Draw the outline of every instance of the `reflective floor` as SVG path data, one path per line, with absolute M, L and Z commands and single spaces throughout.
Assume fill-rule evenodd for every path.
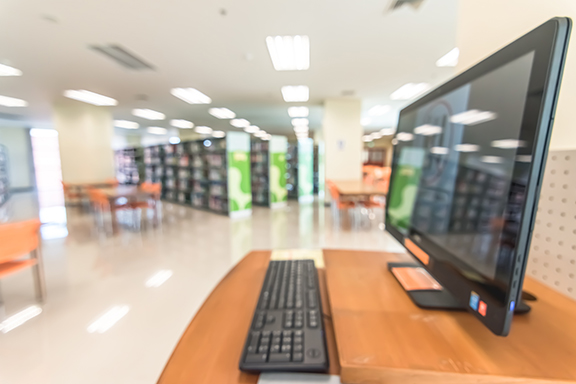
M 5 333 L 0 332 L 0 383 L 61 384 L 155 383 L 183 331 L 211 290 L 236 262 L 252 249 L 327 248 L 379 250 L 402 253 L 404 249 L 381 228 L 382 212 L 376 212 L 359 227 L 353 229 L 345 216 L 337 225 L 329 208 L 317 204 L 301 205 L 292 201 L 286 209 L 273 210 L 255 207 L 252 218 L 237 220 L 177 205 L 163 203 L 162 224 L 156 228 L 149 227 L 139 230 L 123 227 L 115 237 L 98 230 L 93 215 L 78 208 L 51 208 L 39 213 L 44 223 L 43 246 L 48 293 L 48 299 L 39 315 Z M 31 271 L 24 271 L 1 280 L 0 322 L 35 303 Z M 2 221 L 22 220 L 39 214 L 32 194 L 13 195 L 9 206 L 4 208 Z

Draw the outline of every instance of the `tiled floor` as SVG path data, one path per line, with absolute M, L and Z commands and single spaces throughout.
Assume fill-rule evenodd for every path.
M 44 233 L 43 248 L 48 289 L 48 299 L 40 315 L 7 333 L 0 333 L 0 383 L 53 384 L 108 384 L 155 383 L 181 334 L 211 290 L 235 263 L 252 249 L 305 248 L 330 248 L 383 250 L 402 253 L 403 248 L 377 226 L 381 213 L 371 222 L 371 226 L 355 230 L 341 229 L 334 224 L 330 210 L 317 204 L 300 205 L 292 201 L 286 209 L 272 211 L 266 208 L 255 208 L 251 219 L 237 220 L 176 205 L 163 204 L 163 223 L 159 228 L 136 231 L 125 229 L 115 236 L 105 236 L 96 230 L 92 215 L 75 208 L 66 209 L 68 236 L 62 226 L 54 225 Z M 1 280 L 5 314 L 0 313 L 0 317 L 13 314 L 28 306 L 35 304 L 31 274 L 25 271 Z M 87 327 L 113 306 L 126 306 L 130 311 L 105 333 L 88 333 Z M 37 214 L 30 195 L 14 196 L 10 211 L 11 219 L 23 219 Z M 170 270 L 174 274 L 158 288 L 145 287 L 145 282 L 159 270 Z M 47 221 L 62 221 L 63 210 L 53 210 L 43 214 Z

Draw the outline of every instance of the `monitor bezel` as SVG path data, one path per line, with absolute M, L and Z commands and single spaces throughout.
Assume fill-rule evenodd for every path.
M 406 236 L 391 224 L 388 218 L 388 205 L 386 209 L 386 230 L 403 245 L 408 238 L 430 256 L 428 264 L 422 264 L 431 274 L 463 304 L 467 304 L 472 291 L 476 292 L 489 307 L 489 312 L 486 317 L 467 306 L 468 310 L 487 326 L 495 334 L 504 336 L 509 333 L 514 307 L 520 296 L 534 221 L 555 111 L 572 22 L 569 18 L 553 18 L 414 102 L 400 111 L 399 120 L 406 114 L 526 54 L 534 52 L 533 69 L 530 76 L 529 89 L 534 89 L 535 84 L 542 84 L 543 90 L 539 103 L 540 109 L 537 120 L 529 116 L 529 111 L 525 110 L 522 119 L 520 138 L 528 134 L 533 136 L 533 146 L 530 153 L 532 159 L 522 216 L 507 287 L 504 300 L 496 298 L 480 284 L 466 278 L 451 266 L 438 262 L 434 255 L 439 247 L 424 237 L 420 236 L 412 228 Z M 392 164 L 389 191 L 392 191 L 396 164 Z

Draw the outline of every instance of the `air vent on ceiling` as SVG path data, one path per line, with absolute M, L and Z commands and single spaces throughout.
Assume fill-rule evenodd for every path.
M 422 4 L 424 0 L 392 0 L 390 5 L 388 8 L 388 12 L 391 12 L 405 5 L 407 5 L 411 6 L 415 9 L 418 9 Z
M 118 45 L 111 45 L 101 45 L 103 46 L 93 45 L 89 46 L 89 48 L 98 52 L 104 55 L 113 60 L 119 64 L 127 68 L 135 70 L 144 70 L 148 69 L 151 70 L 155 69 L 152 66 L 128 51 L 124 48 Z

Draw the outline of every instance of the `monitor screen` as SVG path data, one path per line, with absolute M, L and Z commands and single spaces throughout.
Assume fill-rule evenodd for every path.
M 558 46 L 558 24 L 553 20 L 533 31 L 401 111 L 394 143 L 391 180 L 386 216 L 387 229 L 400 241 L 410 239 L 431 258 L 427 269 L 463 303 L 471 292 L 481 291 L 487 301 L 501 309 L 503 319 L 496 319 L 498 311 L 491 311 L 490 319 L 484 319 L 495 333 L 506 333 L 506 309 L 509 302 L 516 300 L 525 262 L 516 256 L 527 248 L 538 188 L 550 133 L 553 108 L 546 112 L 546 104 L 556 105 L 557 88 L 549 88 L 551 84 L 558 84 L 562 66 L 553 67 L 554 58 L 563 62 L 567 32 L 563 36 L 563 45 Z

